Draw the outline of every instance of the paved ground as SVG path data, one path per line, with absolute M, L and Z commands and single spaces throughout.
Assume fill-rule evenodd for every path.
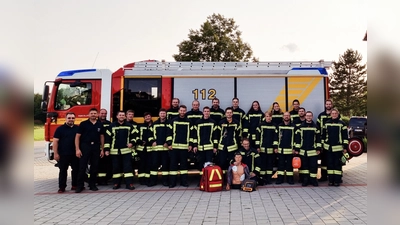
M 339 187 L 333 187 L 327 186 L 327 182 L 322 182 L 319 187 L 303 187 L 299 184 L 291 185 L 271 185 L 259 187 L 257 192 L 247 193 L 235 190 L 210 193 L 199 191 L 193 181 L 188 188 L 181 187 L 169 189 L 159 185 L 151 188 L 137 185 L 136 190 L 132 191 L 122 189 L 112 190 L 111 186 L 99 186 L 99 191 L 95 192 L 86 190 L 78 194 L 71 191 L 61 194 L 57 193 L 58 188 L 57 179 L 59 170 L 46 160 L 42 151 L 44 142 L 35 142 L 34 149 L 34 224 L 194 224 L 318 224 L 367 224 L 367 154 L 352 159 L 344 168 L 344 184 Z

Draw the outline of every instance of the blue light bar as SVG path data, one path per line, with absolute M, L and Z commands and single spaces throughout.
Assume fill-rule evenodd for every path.
M 321 74 L 327 75 L 328 74 L 325 68 L 318 68 L 308 67 L 310 68 L 304 67 L 300 67 L 298 68 L 292 68 L 292 70 L 318 70 L 320 73 Z
M 96 69 L 83 69 L 79 70 L 75 70 L 63 71 L 58 74 L 58 78 L 59 77 L 74 76 L 72 75 L 76 73 L 91 72 L 96 71 Z

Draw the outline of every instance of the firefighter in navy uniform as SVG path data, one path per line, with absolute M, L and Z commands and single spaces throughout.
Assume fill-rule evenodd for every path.
M 239 149 L 240 154 L 241 152 L 242 158 L 242 163 L 246 164 L 249 168 L 250 174 L 250 179 L 252 179 L 258 182 L 260 177 L 261 168 L 261 158 L 257 150 L 251 147 L 250 142 L 250 140 L 246 138 L 245 137 L 242 141 L 242 148 Z
M 283 121 L 283 113 L 278 102 L 274 102 L 272 105 L 271 113 L 272 115 L 272 121 L 276 126 L 280 125 Z
M 252 148 L 256 148 L 256 132 L 257 128 L 264 119 L 264 114 L 261 109 L 260 105 L 258 101 L 253 101 L 252 105 L 248 112 L 246 116 L 247 122 L 246 122 L 248 129 L 248 133 L 247 137 L 249 140 Z
M 298 116 L 295 121 L 297 121 L 295 122 L 297 123 L 293 122 L 295 124 L 296 128 L 300 126 L 305 120 L 305 115 L 306 113 L 305 108 L 301 107 L 298 110 Z M 301 173 L 299 173 L 299 183 L 302 183 L 303 181 L 303 174 Z M 293 121 L 293 119 L 291 120 Z
M 200 120 L 203 116 L 203 113 L 199 110 L 200 104 L 198 100 L 194 100 L 192 103 L 192 109 L 186 113 L 186 117 L 190 120 L 192 125 L 194 125 L 199 118 Z M 196 165 L 198 162 L 198 156 L 196 152 L 192 151 L 190 151 L 188 157 L 190 162 L 194 162 Z
M 261 167 L 260 176 L 262 177 L 262 182 L 261 182 L 259 182 L 262 186 L 264 181 L 264 184 L 271 184 L 271 178 L 273 174 L 273 165 L 275 157 L 274 153 L 278 146 L 278 132 L 277 127 L 272 121 L 272 115 L 270 111 L 265 111 L 265 121 L 262 122 L 257 129 L 256 147 L 260 155 Z
M 102 123 L 97 120 L 98 116 L 98 112 L 96 108 L 91 108 L 89 111 L 89 119 L 84 121 L 80 123 L 77 133 L 75 137 L 75 143 L 76 155 L 79 159 L 79 170 L 77 184 L 76 193 L 81 193 L 84 189 L 84 181 L 86 174 L 86 170 L 90 160 L 89 182 L 89 186 L 91 191 L 97 191 L 96 182 L 98 170 L 98 163 L 100 158 L 104 156 L 104 137 L 105 131 Z
M 126 111 L 126 120 L 128 123 L 132 125 L 135 130 L 135 140 L 137 140 L 139 133 L 138 124 L 133 120 L 135 111 L 131 109 Z M 132 164 L 131 162 L 132 167 L 132 171 L 134 172 L 135 175 L 135 169 L 139 168 L 138 167 L 139 161 L 138 163 L 139 158 L 136 150 L 136 146 L 135 144 L 132 148 L 132 154 L 131 152 L 132 160 L 131 158 Z
M 111 157 L 107 156 L 99 159 L 99 168 L 97 178 L 97 183 L 100 185 L 107 185 L 108 179 L 109 181 L 112 177 L 113 172 L 112 171 L 112 166 Z M 111 122 L 106 119 L 107 117 L 107 110 L 105 109 L 101 109 L 99 113 L 99 120 L 103 125 L 106 131 Z
M 106 132 L 106 137 L 105 152 L 106 156 L 110 155 L 112 161 L 113 167 L 113 189 L 119 189 L 121 184 L 122 179 L 124 176 L 125 180 L 126 189 L 134 190 L 133 179 L 134 176 L 131 163 L 132 163 L 131 156 L 132 152 L 131 148 L 135 145 L 137 134 L 136 135 L 137 130 L 133 128 L 133 126 L 125 120 L 125 112 L 120 110 L 117 114 L 117 120 L 109 125 Z
M 236 97 L 232 99 L 232 105 L 231 109 L 233 110 L 233 119 L 237 121 L 239 123 L 239 127 L 240 137 L 247 137 L 248 132 L 248 128 L 246 127 L 247 123 L 246 125 L 247 120 L 245 111 L 239 107 L 239 99 Z
M 290 111 L 290 112 L 292 123 L 296 124 L 300 124 L 301 123 L 300 120 L 299 115 L 300 103 L 298 99 L 294 99 L 292 102 L 293 110 Z
M 325 125 L 326 121 L 331 118 L 331 111 L 333 107 L 333 101 L 329 99 L 325 101 L 325 110 L 318 115 L 317 120 L 317 126 L 319 127 L 320 131 L 321 135 L 322 134 L 322 130 Z M 328 174 L 327 173 L 327 153 L 326 151 L 322 151 L 319 156 L 319 157 L 321 161 L 321 179 L 320 177 L 319 181 L 327 181 Z M 324 141 L 322 138 L 321 141 L 322 146 Z M 340 116 L 339 114 L 339 118 L 340 120 Z
M 304 107 L 300 107 L 298 111 L 298 116 L 294 121 L 292 118 L 292 122 L 297 126 L 301 125 L 305 120 L 306 111 Z
M 207 106 L 203 108 L 203 118 L 197 120 L 194 126 L 195 131 L 193 152 L 197 153 L 199 159 L 198 162 L 199 162 L 200 178 L 202 175 L 202 170 L 205 162 L 213 162 L 213 157 L 217 150 L 218 145 L 217 144 L 216 133 L 217 127 L 216 123 L 210 116 L 210 108 Z
M 193 143 L 193 127 L 190 120 L 186 116 L 187 107 L 185 105 L 181 105 L 179 109 L 179 116 L 171 121 L 170 128 L 168 131 L 168 142 L 167 140 L 170 156 L 169 182 L 169 188 L 174 188 L 177 182 L 178 168 L 179 163 L 180 181 L 180 185 L 188 188 L 188 152 L 192 151 Z
M 158 169 L 161 162 L 162 184 L 164 186 L 169 186 L 168 180 L 169 176 L 169 156 L 167 140 L 168 136 L 169 122 L 166 117 L 166 110 L 162 108 L 159 111 L 159 119 L 154 122 L 150 129 L 151 134 L 149 140 L 152 145 L 152 150 L 150 154 L 151 161 L 150 176 L 150 182 L 148 186 L 152 186 L 157 185 L 158 173 Z
M 339 119 L 339 112 L 335 109 L 331 109 L 331 119 L 327 120 L 322 130 L 322 135 L 324 151 L 326 151 L 327 161 L 327 170 L 329 181 L 329 186 L 340 186 L 342 178 L 342 164 L 341 159 L 344 153 L 347 153 L 348 139 L 348 132 L 347 127 L 345 123 Z
M 150 156 L 152 151 L 152 143 L 150 143 L 149 139 L 151 138 L 152 134 L 150 130 L 150 128 L 153 124 L 152 117 L 150 113 L 145 111 L 144 116 L 144 123 L 138 125 L 139 132 L 139 136 L 137 142 L 136 150 L 140 159 L 138 162 L 139 162 L 138 175 L 139 181 L 141 185 L 147 185 L 149 184 L 150 174 L 151 160 Z
M 224 118 L 224 114 L 225 114 L 224 110 L 220 108 L 219 103 L 220 105 L 220 102 L 218 98 L 214 98 L 212 101 L 212 107 L 210 109 L 210 115 L 211 119 L 213 119 L 216 123 L 217 124 Z
M 167 110 L 167 120 L 171 121 L 175 118 L 179 116 L 179 106 L 180 102 L 179 98 L 173 98 L 172 101 L 171 108 Z
M 285 170 L 286 172 L 286 181 L 290 184 L 294 184 L 292 161 L 294 152 L 295 154 L 294 147 L 295 125 L 291 123 L 290 116 L 290 112 L 285 112 L 283 115 L 283 121 L 278 127 L 278 148 L 275 153 L 278 153 L 278 176 L 276 184 L 281 184 L 284 180 Z
M 234 152 L 238 150 L 238 145 L 240 142 L 240 123 L 233 118 L 233 109 L 229 106 L 225 111 L 225 118 L 221 120 L 217 128 L 217 132 L 216 136 L 218 141 L 218 151 L 219 165 L 225 174 L 228 169 L 230 160 L 234 157 Z
M 186 117 L 190 120 L 191 120 L 192 124 L 195 124 L 195 122 L 203 117 L 203 115 L 202 111 L 199 110 L 200 104 L 198 100 L 194 100 L 192 103 L 192 109 L 186 113 Z
M 301 159 L 301 166 L 298 173 L 302 175 L 302 186 L 306 186 L 311 183 L 314 186 L 318 186 L 317 178 L 318 164 L 318 156 L 321 151 L 321 142 L 320 133 L 318 128 L 316 124 L 312 121 L 313 115 L 309 110 L 306 114 L 306 120 L 297 127 L 295 138 L 295 148 L 296 154 L 299 154 Z

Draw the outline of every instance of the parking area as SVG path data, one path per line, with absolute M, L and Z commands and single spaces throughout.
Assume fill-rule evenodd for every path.
M 100 190 L 95 192 L 86 190 L 78 194 L 70 190 L 62 194 L 58 194 L 58 168 L 45 159 L 43 151 L 44 142 L 34 142 L 34 224 L 264 224 L 367 224 L 367 153 L 353 159 L 343 168 L 344 172 L 343 184 L 339 187 L 330 187 L 327 182 L 321 182 L 319 187 L 303 187 L 298 183 L 291 185 L 286 184 L 262 186 L 256 191 L 250 193 L 234 190 L 210 193 L 199 191 L 192 175 L 192 181 L 187 188 L 177 186 L 176 188 L 170 189 L 160 185 L 149 187 L 137 184 L 134 191 L 122 189 L 113 190 L 111 185 L 105 186 L 98 186 Z

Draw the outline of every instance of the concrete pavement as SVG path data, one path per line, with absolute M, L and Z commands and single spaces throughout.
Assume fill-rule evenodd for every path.
M 257 191 L 250 193 L 235 190 L 210 193 L 199 191 L 193 179 L 188 188 L 179 187 L 171 189 L 158 185 L 150 188 L 146 186 L 135 185 L 136 189 L 132 191 L 124 189 L 113 190 L 111 186 L 98 186 L 100 190 L 96 192 L 85 190 L 81 193 L 77 194 L 70 190 L 70 180 L 68 180 L 67 192 L 58 195 L 58 168 L 45 159 L 43 151 L 44 142 L 35 142 L 34 149 L 34 224 L 264 224 L 367 224 L 367 154 L 354 158 L 344 168 L 344 183 L 339 187 L 333 187 L 327 186 L 327 182 L 321 182 L 319 187 L 303 187 L 299 184 L 291 185 L 271 185 L 259 187 Z

